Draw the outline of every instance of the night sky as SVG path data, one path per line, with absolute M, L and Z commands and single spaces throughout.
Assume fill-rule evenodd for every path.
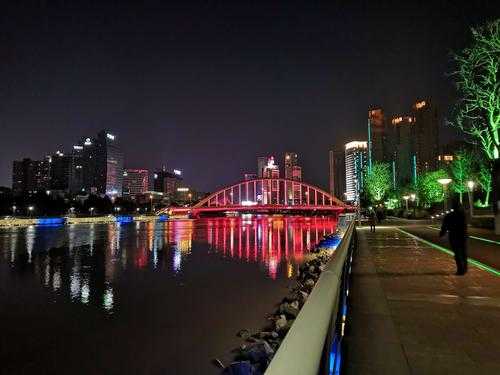
M 11 185 L 12 160 L 24 157 L 39 158 L 60 149 L 69 150 L 82 136 L 91 136 L 104 127 L 116 134 L 125 152 L 125 167 L 155 168 L 162 165 L 183 170 L 187 182 L 199 189 L 208 191 L 241 178 L 243 172 L 255 172 L 257 155 L 274 154 L 282 167 L 284 150 L 298 152 L 305 180 L 326 187 L 328 178 L 328 150 L 354 139 L 365 139 L 367 109 L 371 106 L 381 106 L 390 114 L 405 113 L 416 98 L 431 98 L 445 116 L 453 99 L 454 88 L 445 73 L 451 69 L 449 52 L 467 45 L 468 27 L 500 16 L 495 2 L 477 1 L 465 6 L 449 1 L 423 5 L 416 1 L 382 6 L 380 2 L 291 2 L 287 1 L 245 5 L 234 2 L 198 2 L 188 6 L 166 1 L 141 7 L 120 3 L 43 1 L 35 8 L 2 6 L 0 22 L 0 185 Z M 446 138 L 453 137 L 449 129 Z

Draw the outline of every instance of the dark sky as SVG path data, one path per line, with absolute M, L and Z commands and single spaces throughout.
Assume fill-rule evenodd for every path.
M 499 16 L 495 2 L 478 1 L 463 5 L 450 1 L 395 3 L 343 1 L 320 4 L 315 2 L 252 2 L 246 5 L 235 2 L 196 2 L 189 6 L 167 1 L 140 6 L 109 2 L 70 2 L 46 1 L 35 7 L 1 8 L 0 24 L 0 185 L 11 185 L 11 160 L 24 157 L 39 158 L 58 149 L 68 149 L 81 137 L 95 134 L 99 129 L 108 128 L 116 134 L 125 151 L 126 166 L 153 168 L 162 164 L 184 170 L 187 182 L 204 191 L 239 179 L 245 171 L 255 172 L 257 155 L 274 154 L 281 161 L 284 150 L 298 151 L 306 180 L 327 187 L 328 149 L 354 139 L 365 139 L 366 117 L 369 105 L 383 106 L 388 113 L 404 113 L 417 97 L 431 98 L 446 113 L 452 100 L 453 87 L 444 73 L 450 70 L 449 52 L 466 44 L 470 26 Z

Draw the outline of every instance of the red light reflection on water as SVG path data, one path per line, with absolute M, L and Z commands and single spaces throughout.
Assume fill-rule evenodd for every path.
M 206 222 L 207 235 L 206 239 L 210 247 L 226 256 L 242 259 L 247 261 L 260 262 L 265 265 L 271 278 L 275 279 L 281 261 L 287 263 L 287 276 L 292 277 L 294 265 L 301 262 L 304 254 L 310 251 L 321 239 L 326 234 L 334 231 L 337 223 L 336 219 L 332 217 L 306 217 L 296 216 L 290 217 L 257 215 L 242 216 L 244 217 L 230 217 L 201 219 Z

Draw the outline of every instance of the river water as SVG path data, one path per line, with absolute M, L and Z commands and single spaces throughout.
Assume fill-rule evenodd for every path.
M 304 256 L 324 235 L 335 231 L 336 221 L 333 217 L 287 217 L 259 215 L 234 218 L 212 218 L 159 222 L 119 224 L 86 224 L 52 227 L 0 228 L 0 366 L 5 374 L 124 374 L 214 374 L 220 372 L 210 363 L 213 358 L 229 359 L 229 350 L 241 343 L 235 335 L 242 328 L 257 330 L 266 323 L 265 318 L 286 293 Z

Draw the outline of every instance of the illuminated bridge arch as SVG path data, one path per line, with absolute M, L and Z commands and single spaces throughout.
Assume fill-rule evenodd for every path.
M 317 187 L 303 182 L 281 178 L 269 179 L 265 178 L 242 181 L 223 188 L 211 194 L 192 207 L 192 211 L 245 210 L 272 209 L 295 210 L 343 210 L 346 206 L 342 201 L 323 190 Z

